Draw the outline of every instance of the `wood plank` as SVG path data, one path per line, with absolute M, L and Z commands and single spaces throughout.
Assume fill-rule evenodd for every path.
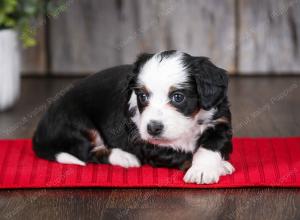
M 255 72 L 266 73 L 300 73 L 300 26 L 300 1 L 296 0 L 267 0 L 263 1 L 257 0 L 250 1 L 244 0 L 239 0 L 240 16 L 240 38 L 239 45 L 240 49 L 239 53 L 240 57 L 239 71 L 243 74 L 247 74 Z
M 140 23 L 141 27 L 150 27 L 148 32 L 142 36 L 141 40 L 142 50 L 158 51 L 162 50 L 175 49 L 183 51 L 195 55 L 208 56 L 218 65 L 230 71 L 234 71 L 234 51 L 230 46 L 234 41 L 234 1 L 229 0 L 223 1 L 204 1 L 190 0 L 188 1 L 179 0 L 175 1 L 157 1 L 153 2 L 145 1 L 141 1 L 140 12 L 141 10 Z
M 121 54 L 119 50 L 116 46 L 116 42 L 118 42 L 120 29 L 120 10 L 115 1 L 103 1 L 92 0 L 88 1 L 75 1 L 63 12 L 56 18 L 51 20 L 51 42 L 52 70 L 56 73 L 66 72 L 67 73 L 80 73 L 94 72 L 100 69 L 114 65 L 121 62 Z
M 124 63 L 132 63 L 138 53 L 143 52 L 155 52 L 170 49 L 178 49 L 196 55 L 210 56 L 216 64 L 231 71 L 234 71 L 234 51 L 231 46 L 234 42 L 234 0 L 219 1 L 215 0 L 206 0 L 202 1 L 192 0 L 164 0 L 160 1 L 150 0 L 127 0 L 107 1 L 91 0 L 89 1 L 75 1 L 62 13 L 55 19 L 51 19 L 51 50 L 52 70 L 58 74 L 63 72 L 76 73 L 94 72 L 107 67 Z

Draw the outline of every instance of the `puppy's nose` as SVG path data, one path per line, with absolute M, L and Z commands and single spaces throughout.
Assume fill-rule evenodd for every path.
M 152 122 L 151 120 L 147 126 L 147 130 L 149 134 L 153 136 L 157 136 L 161 134 L 163 130 L 164 127 L 162 123 L 161 122 L 152 120 Z

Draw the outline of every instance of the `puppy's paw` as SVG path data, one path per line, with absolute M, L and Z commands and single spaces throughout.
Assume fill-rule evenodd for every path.
M 117 165 L 126 168 L 135 167 L 139 167 L 141 166 L 140 162 L 136 156 L 130 153 L 129 153 L 117 148 L 113 148 L 111 151 L 111 154 L 110 154 L 108 159 L 110 164 L 115 165 Z
M 221 174 L 218 171 L 218 170 L 212 167 L 204 167 L 192 166 L 186 173 L 184 177 L 184 182 L 188 183 L 207 184 L 215 183 L 219 181 L 219 178 Z
M 219 181 L 219 177 L 225 175 L 230 174 L 234 172 L 234 168 L 229 162 L 221 160 L 220 163 L 213 165 L 199 165 L 201 164 L 194 165 L 187 171 L 184 177 L 184 181 L 187 183 L 208 184 L 216 183 Z

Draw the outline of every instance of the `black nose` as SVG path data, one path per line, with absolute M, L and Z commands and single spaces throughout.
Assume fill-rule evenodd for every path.
M 162 123 L 158 121 L 150 121 L 148 125 L 147 126 L 147 130 L 149 134 L 153 136 L 157 136 L 161 134 L 163 130 L 164 127 Z

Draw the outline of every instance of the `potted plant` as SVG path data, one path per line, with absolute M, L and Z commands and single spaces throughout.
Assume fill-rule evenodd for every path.
M 19 41 L 25 47 L 29 47 L 35 45 L 34 35 L 35 33 L 34 20 L 39 14 L 43 12 L 44 5 L 42 0 L 1 0 L 0 3 L 0 111 L 3 111 L 13 106 L 19 95 L 20 91 L 20 73 L 21 69 L 20 58 L 20 46 Z

